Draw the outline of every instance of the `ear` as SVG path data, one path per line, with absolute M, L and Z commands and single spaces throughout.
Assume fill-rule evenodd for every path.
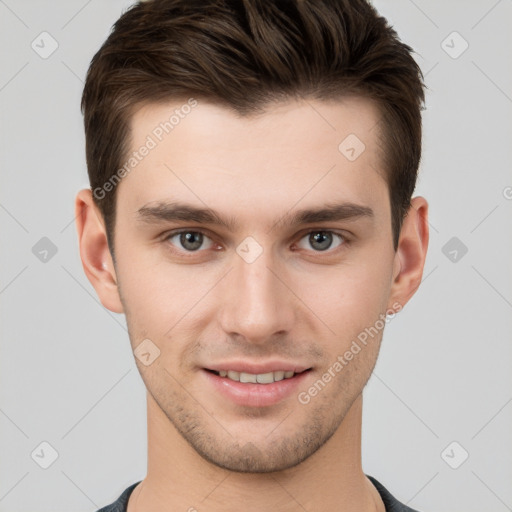
M 124 312 L 119 293 L 114 265 L 108 245 L 105 226 L 103 218 L 94 201 L 90 189 L 83 189 L 77 195 L 75 201 L 75 213 L 80 255 L 85 273 L 95 290 L 102 304 L 112 312 L 120 313 Z
M 428 203 L 424 198 L 419 196 L 412 199 L 410 207 L 402 225 L 397 250 L 395 254 L 393 278 L 390 297 L 388 303 L 388 308 L 397 310 L 396 305 L 399 304 L 402 308 L 407 303 L 417 290 L 421 282 L 427 252 L 429 237 L 428 214 Z

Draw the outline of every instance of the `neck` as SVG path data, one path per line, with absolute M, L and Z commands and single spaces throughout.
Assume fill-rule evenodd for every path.
M 358 510 L 366 512 L 385 511 L 384 506 L 376 489 L 362 472 L 361 457 L 362 395 L 355 400 L 337 431 L 317 452 L 300 464 L 287 470 L 271 473 L 237 473 L 220 468 L 205 460 L 185 441 L 148 393 L 147 397 L 148 413 L 148 470 L 146 478 L 134 489 L 128 504 L 128 512 L 148 512 L 154 510 L 181 510 L 185 511 L 206 510 L 213 512 L 243 509 L 248 512 L 255 512 L 268 509 L 278 512 L 305 510 L 313 512 L 328 510 L 343 512 Z

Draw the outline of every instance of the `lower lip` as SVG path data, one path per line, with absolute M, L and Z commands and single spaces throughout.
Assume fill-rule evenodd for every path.
M 290 378 L 268 384 L 243 383 L 232 380 L 226 377 L 222 377 L 203 368 L 202 372 L 214 389 L 229 399 L 237 405 L 253 407 L 262 407 L 274 405 L 293 394 L 304 380 L 306 379 L 311 370 L 307 370 Z

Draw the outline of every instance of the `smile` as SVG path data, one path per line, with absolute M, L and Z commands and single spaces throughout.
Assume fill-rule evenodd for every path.
M 255 374 L 230 370 L 220 370 L 219 372 L 211 370 L 215 373 L 220 376 L 237 382 L 248 383 L 269 384 L 294 377 L 297 374 L 293 371 L 288 371 L 280 370 L 271 372 Z
M 264 407 L 274 405 L 297 394 L 299 388 L 303 388 L 305 380 L 309 380 L 312 368 L 296 368 L 296 372 L 289 368 L 285 370 L 280 370 L 264 371 L 257 369 L 261 373 L 252 373 L 234 370 L 216 370 L 204 368 L 201 373 L 205 379 L 206 389 L 211 389 L 214 393 L 211 400 L 226 399 L 234 405 L 249 407 Z

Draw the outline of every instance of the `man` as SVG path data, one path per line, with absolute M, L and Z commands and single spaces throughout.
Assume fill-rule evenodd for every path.
M 428 244 L 427 201 L 413 195 L 421 151 L 421 108 L 424 98 L 422 75 L 410 52 L 383 18 L 364 0 L 152 0 L 134 5 L 119 20 L 90 65 L 82 99 L 90 189 L 80 191 L 76 199 L 77 226 L 83 267 L 105 308 L 125 315 L 135 360 L 147 390 L 148 436 L 147 478 L 130 486 L 106 511 L 196 511 L 409 511 L 379 481 L 363 472 L 361 462 L 362 392 L 376 363 L 384 327 L 406 304 L 420 284 Z

